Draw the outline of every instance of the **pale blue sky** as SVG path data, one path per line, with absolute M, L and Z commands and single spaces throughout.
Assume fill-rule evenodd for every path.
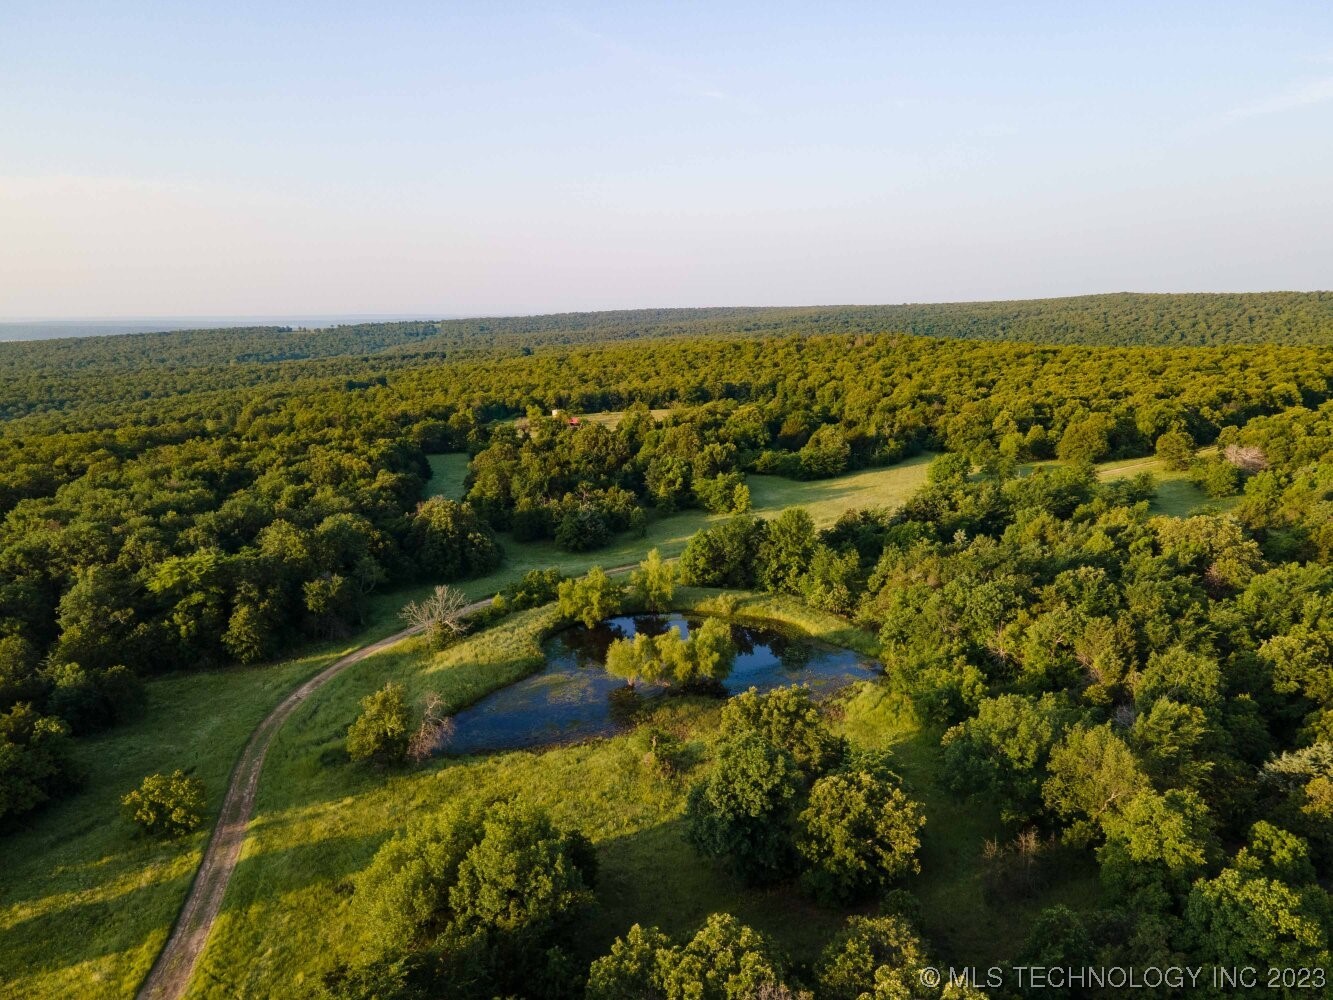
M 1118 290 L 1244 290 L 1333 287 L 1333 3 L 760 4 L 112 3 L 5 0 L 0 5 L 0 317 L 328 313 L 473 314 L 675 305 L 879 302 L 1021 297 Z

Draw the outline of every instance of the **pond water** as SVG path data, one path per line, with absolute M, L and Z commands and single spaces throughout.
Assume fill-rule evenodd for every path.
M 463 754 L 536 747 L 610 735 L 627 728 L 635 697 L 624 681 L 608 675 L 603 668 L 607 649 L 615 639 L 632 637 L 639 632 L 656 635 L 672 628 L 688 639 L 691 624 L 698 625 L 703 618 L 675 614 L 614 617 L 589 630 L 579 624 L 555 634 L 543 645 L 547 664 L 534 675 L 490 694 L 453 716 L 454 730 L 440 745 L 444 753 Z M 879 664 L 860 654 L 766 626 L 732 622 L 730 631 L 739 654 L 724 685 L 729 694 L 755 687 L 762 691 L 794 684 L 806 684 L 817 696 L 878 673 Z M 666 688 L 662 685 L 639 683 L 636 689 L 639 698 L 660 695 Z

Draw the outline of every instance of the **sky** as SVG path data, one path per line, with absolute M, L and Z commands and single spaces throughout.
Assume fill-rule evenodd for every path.
M 869 303 L 1017 298 L 1113 291 L 1229 291 L 1333 288 L 1333 3 L 752 3 L 593 4 L 388 2 L 75 3 L 4 0 L 0 4 L 0 319 L 303 314 L 479 315 L 666 306 Z

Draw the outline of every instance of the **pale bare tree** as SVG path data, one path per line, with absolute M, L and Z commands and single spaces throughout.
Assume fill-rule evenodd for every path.
M 1252 474 L 1269 468 L 1269 462 L 1264 452 L 1259 447 L 1230 444 L 1224 450 L 1224 457 L 1226 461 L 1244 472 Z
M 430 757 L 446 740 L 453 733 L 454 725 L 452 719 L 445 714 L 443 701 L 438 694 L 432 692 L 428 694 L 421 723 L 409 742 L 407 755 L 413 762 L 420 763 Z
M 436 586 L 431 595 L 419 602 L 409 602 L 401 611 L 401 618 L 411 626 L 426 632 L 437 645 L 442 645 L 452 638 L 462 635 L 467 629 L 465 610 L 468 604 L 466 596 L 460 591 L 444 585 Z

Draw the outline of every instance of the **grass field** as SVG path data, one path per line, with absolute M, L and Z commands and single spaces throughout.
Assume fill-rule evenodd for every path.
M 141 721 L 78 743 L 76 752 L 87 777 L 87 789 L 33 817 L 31 829 L 5 836 L 0 876 L 0 997 L 128 996 L 147 971 L 186 892 L 206 838 L 205 832 L 164 844 L 136 839 L 118 814 L 118 799 L 148 773 L 183 767 L 203 777 L 212 807 L 219 805 L 228 773 L 250 731 L 284 693 L 344 652 L 395 631 L 398 609 L 424 587 L 375 595 L 363 630 L 352 639 L 307 650 L 300 656 L 261 667 L 189 673 L 149 681 L 149 709 Z M 769 516 L 790 505 L 806 506 L 819 526 L 831 524 L 844 509 L 897 505 L 924 482 L 928 455 L 898 465 L 816 482 L 796 482 L 768 476 L 749 476 L 755 512 Z M 505 537 L 506 563 L 493 574 L 461 585 L 469 597 L 487 597 L 531 568 L 559 565 L 566 573 L 637 562 L 653 546 L 669 556 L 678 554 L 692 533 L 721 517 L 692 511 L 651 520 L 644 538 L 623 536 L 599 552 L 571 555 L 549 543 L 519 544 Z M 359 691 L 389 670 L 406 670 L 416 654 L 407 649 L 372 658 L 337 682 Z M 289 781 L 323 787 L 308 774 L 274 759 L 264 773 L 259 804 L 268 810 Z M 432 456 L 431 492 L 459 495 L 465 468 L 464 455 Z M 1205 500 L 1182 478 L 1164 479 L 1156 505 L 1165 513 L 1187 513 Z M 1153 461 L 1105 466 L 1104 475 L 1162 472 Z M 345 697 L 327 718 L 323 743 L 348 722 Z M 552 764 L 591 753 L 589 766 L 602 766 L 615 755 L 609 746 L 606 760 L 588 749 L 559 751 Z M 620 848 L 644 864 L 638 844 L 665 836 L 659 827 Z M 316 849 L 311 845 L 290 851 L 292 879 Z M 318 851 L 364 853 L 353 842 L 361 833 L 339 846 L 324 843 Z M 614 797 L 625 792 L 609 777 L 599 793 Z M 317 706 L 336 696 L 330 689 L 315 699 Z M 501 665 L 490 668 L 501 678 L 512 668 Z M 449 674 L 454 685 L 474 673 Z M 477 780 L 502 780 L 479 770 Z M 243 864 L 237 875 L 238 887 L 250 865 Z M 333 813 L 346 811 L 335 803 L 324 807 Z M 284 732 L 274 753 L 287 746 Z

